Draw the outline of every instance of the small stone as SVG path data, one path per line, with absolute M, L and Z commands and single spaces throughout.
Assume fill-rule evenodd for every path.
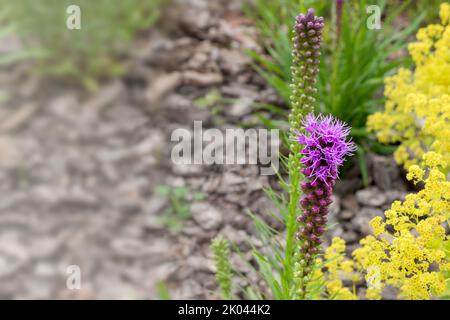
M 369 207 L 362 207 L 352 221 L 354 227 L 364 235 L 368 235 L 372 233 L 372 229 L 369 223 L 376 216 L 381 216 L 382 212 L 382 210 Z
M 241 250 L 245 250 L 249 249 L 248 245 L 249 235 L 243 230 L 239 230 L 232 227 L 231 225 L 227 224 L 220 232 L 221 236 L 222 235 L 232 243 L 233 243 L 239 246 Z
M 351 194 L 344 197 L 341 202 L 343 208 L 353 212 L 356 212 L 359 208 L 359 206 L 355 196 L 352 194 Z
M 356 212 L 354 211 L 346 210 L 342 210 L 339 215 L 340 218 L 344 220 L 349 220 L 353 218 L 355 216 Z
M 173 173 L 180 176 L 198 176 L 202 174 L 204 170 L 202 165 L 194 164 L 174 164 L 172 167 Z
M 52 264 L 48 262 L 42 261 L 38 261 L 40 262 L 37 262 L 34 268 L 34 274 L 39 277 L 48 277 L 50 278 L 54 276 L 54 275 L 58 273 L 58 269 Z
M 208 86 L 220 83 L 223 81 L 223 76 L 219 73 L 207 72 L 209 73 L 204 73 L 188 70 L 183 73 L 182 76 L 183 83 L 188 85 L 203 86 Z
M 202 271 L 210 273 L 214 273 L 215 272 L 215 268 L 214 263 L 212 259 L 208 259 L 202 256 L 198 256 L 192 255 L 187 258 L 186 263 L 189 266 L 197 271 Z
M 174 291 L 173 294 L 172 298 L 175 299 L 197 299 L 201 296 L 203 292 L 202 285 L 196 281 L 191 279 L 186 279 L 186 280 L 182 282 L 181 286 Z
M 3 231 L 0 237 L 0 279 L 9 277 L 18 271 L 18 270 L 29 262 L 32 257 L 30 256 L 29 247 L 22 241 L 20 233 L 15 231 Z
M 166 226 L 165 226 L 160 218 L 153 215 L 147 215 L 143 220 L 142 225 L 143 223 L 143 227 L 152 231 L 159 231 L 166 230 Z
M 241 255 L 234 253 L 233 253 L 230 258 L 230 261 L 232 265 L 238 272 L 246 274 L 252 271 L 251 268 L 247 262 L 246 264 L 246 262 Z M 252 257 L 247 257 L 250 258 Z
M 98 112 L 104 109 L 119 99 L 119 97 L 124 96 L 125 87 L 121 81 L 117 80 L 110 83 L 106 85 L 80 108 L 84 110 L 89 110 L 93 111 Z
M 398 166 L 392 156 L 390 157 L 382 156 L 374 154 L 369 155 L 369 161 L 371 162 L 372 170 L 372 176 L 374 180 L 375 185 L 381 189 L 381 190 L 385 190 L 393 188 L 394 182 L 396 180 L 399 178 L 399 170 Z
M 163 209 L 167 203 L 167 199 L 158 195 L 153 195 L 148 202 L 145 207 L 145 211 L 148 216 L 152 216 L 153 217 L 158 214 L 162 213 Z
M 358 240 L 358 238 L 357 234 L 353 231 L 346 231 L 342 233 L 341 238 L 347 243 L 354 242 Z
M 111 244 L 111 248 L 117 256 L 121 257 L 134 258 L 140 258 L 148 256 L 160 258 L 170 253 L 170 246 L 166 239 L 157 240 L 153 240 L 150 245 L 144 241 L 141 241 L 140 239 L 128 237 L 122 237 L 113 240 Z
M 75 186 L 73 189 L 63 195 L 57 205 L 62 206 L 70 206 L 88 208 L 97 208 L 100 203 L 95 194 L 78 186 Z
M 329 207 L 329 219 L 331 220 L 335 220 L 340 210 L 340 199 L 338 196 L 334 195 L 332 195 L 331 200 L 332 198 L 332 202 Z
M 243 98 L 238 100 L 229 108 L 228 113 L 230 116 L 237 117 L 242 117 L 250 113 L 251 113 L 252 109 L 251 107 L 253 102 L 253 100 L 247 98 Z
M 217 209 L 208 203 L 204 202 L 196 202 L 191 207 L 191 211 L 194 221 L 198 223 L 204 230 L 210 230 L 217 229 L 221 224 L 223 220 L 222 215 Z
M 329 230 L 329 235 L 330 233 L 331 238 L 338 237 L 342 237 L 342 236 L 344 232 L 343 228 L 339 225 L 335 225 L 334 227 Z
M 334 192 L 342 196 L 345 195 L 353 193 L 362 187 L 362 182 L 360 178 L 351 178 L 349 179 L 341 179 L 337 181 L 334 187 Z
M 181 76 L 178 72 L 174 72 L 164 75 L 154 77 L 154 81 L 149 83 L 148 87 L 146 88 L 145 97 L 149 105 L 149 109 L 155 108 L 159 103 L 162 97 L 174 89 L 180 84 L 181 80 Z
M 245 178 L 240 175 L 230 172 L 225 172 L 223 176 L 222 181 L 223 188 L 225 188 L 245 183 Z
M 7 132 L 15 130 L 19 128 L 25 124 L 34 114 L 38 110 L 37 105 L 33 103 L 29 103 L 24 105 L 16 110 L 15 110 L 8 115 L 6 117 L 0 124 L 0 132 Z
M 210 27 L 214 20 L 209 11 L 202 8 L 203 5 L 207 5 L 202 2 L 191 2 L 186 8 L 182 8 L 184 13 L 179 16 L 180 22 L 180 27 L 187 32 L 199 36 L 205 36 L 205 31 Z
M 406 191 L 402 191 L 394 189 L 390 190 L 386 190 L 386 194 L 387 198 L 386 205 L 387 203 L 390 207 L 391 203 L 397 200 L 402 201 L 404 201 L 405 197 L 407 193 Z
M 258 87 L 254 86 L 245 85 L 237 84 L 229 84 L 231 85 L 221 87 L 221 91 L 222 95 L 229 97 L 236 98 L 244 98 L 249 99 L 253 101 L 257 99 L 259 96 L 259 91 Z
M 220 49 L 220 66 L 225 73 L 234 75 L 238 73 L 243 70 L 250 61 L 249 57 L 247 55 L 243 54 L 241 50 L 231 49 Z
M 5 169 L 12 169 L 16 168 L 20 166 L 23 158 L 22 155 L 17 147 L 17 144 L 14 138 L 7 136 L 0 136 L 0 148 L 1 152 L 0 159 L 0 168 Z
M 187 221 L 189 222 L 184 223 L 182 231 L 183 234 L 188 236 L 191 237 L 197 237 L 203 233 L 205 232 L 197 225 L 196 225 L 192 222 L 192 224 L 190 224 L 191 221 Z
M 356 199 L 360 204 L 370 206 L 377 207 L 381 206 L 386 203 L 387 198 L 385 194 L 381 192 L 378 188 L 374 187 L 370 188 L 368 188 L 360 190 L 356 192 Z
M 203 121 L 204 125 L 209 122 L 211 117 L 211 113 L 209 109 L 195 108 L 195 105 L 191 99 L 181 94 L 169 94 L 168 96 L 161 100 L 161 104 L 160 108 L 163 114 L 167 121 L 178 124 L 176 128 L 180 128 L 180 124 L 184 125 L 193 123 L 193 121 Z M 193 127 L 186 127 L 187 130 L 191 131 Z

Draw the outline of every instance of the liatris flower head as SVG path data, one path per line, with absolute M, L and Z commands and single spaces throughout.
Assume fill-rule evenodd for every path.
M 332 188 L 338 176 L 339 167 L 343 164 L 345 156 L 350 155 L 355 149 L 355 144 L 347 138 L 350 130 L 344 123 L 330 116 L 324 116 L 322 115 L 316 116 L 312 113 L 307 115 L 302 124 L 304 128 L 304 133 L 299 133 L 297 137 L 297 142 L 304 146 L 301 152 L 303 156 L 301 160 L 303 167 L 302 172 L 305 176 L 305 180 L 300 185 L 303 192 L 303 196 L 300 200 L 300 204 L 302 208 L 302 215 L 298 216 L 298 221 L 301 225 L 297 237 L 301 242 L 301 249 L 306 263 L 311 263 L 313 256 L 318 253 L 321 242 L 320 237 L 324 232 L 327 221 L 328 208 L 332 201 Z
M 303 157 L 301 161 L 304 166 L 303 173 L 314 183 L 321 182 L 327 185 L 333 184 L 338 177 L 338 169 L 343 164 L 345 156 L 351 155 L 355 148 L 355 144 L 347 138 L 350 130 L 344 123 L 330 116 L 324 116 L 322 115 L 316 116 L 312 114 L 307 115 L 303 123 L 305 132 L 298 135 L 298 142 L 304 146 L 302 151 Z

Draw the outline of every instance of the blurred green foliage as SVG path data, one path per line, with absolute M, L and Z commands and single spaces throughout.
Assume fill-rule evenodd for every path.
M 409 8 L 408 12 L 410 17 L 414 16 L 415 12 L 423 12 L 425 15 L 425 20 L 429 23 L 437 21 L 439 19 L 438 14 L 439 10 L 436 10 L 436 8 L 439 8 L 441 3 L 448 2 L 448 0 L 420 0 L 418 1 L 414 1 L 412 6 Z M 398 5 L 400 5 L 402 1 L 403 0 L 397 0 Z
M 166 0 L 129 0 L 123 1 L 113 0 L 16 0 L 0 0 L 0 12 L 7 12 L 7 22 L 13 23 L 17 34 L 23 41 L 25 49 L 39 52 L 36 58 L 36 66 L 39 71 L 46 74 L 76 79 L 89 88 L 96 89 L 96 82 L 100 79 L 117 75 L 123 72 L 123 67 L 119 62 L 120 58 L 129 51 L 129 44 L 139 30 L 144 30 L 154 23 L 158 17 L 161 4 Z M 66 21 L 70 14 L 66 12 L 68 5 L 79 5 L 81 13 L 81 29 L 69 30 L 66 26 Z
M 25 59 L 32 57 L 34 53 L 30 50 L 25 50 L 17 48 L 13 49 L 9 48 L 1 48 L 0 57 L 0 66 L 4 66 Z M 9 19 L 9 12 L 11 11 L 6 8 L 2 8 L 0 11 L 0 41 L 4 41 L 10 37 L 14 37 L 14 35 L 17 30 L 17 23 Z M 5 47 L 7 45 L 2 45 Z M 0 96 L 0 100 L 2 99 Z
M 183 229 L 183 222 L 191 217 L 191 202 L 204 200 L 205 194 L 201 192 L 196 192 L 185 186 L 173 187 L 166 185 L 161 185 L 156 188 L 157 194 L 167 198 L 169 205 L 169 207 L 164 211 L 163 222 L 171 232 L 177 233 Z
M 159 299 L 162 300 L 172 300 L 167 284 L 163 281 L 158 281 L 157 286 L 157 290 Z
M 207 109 L 211 112 L 213 124 L 217 127 L 220 127 L 224 121 L 221 113 L 223 109 L 223 105 L 226 100 L 227 99 L 223 98 L 219 90 L 215 88 L 213 88 L 204 95 L 197 98 L 194 101 L 195 106 L 201 109 Z

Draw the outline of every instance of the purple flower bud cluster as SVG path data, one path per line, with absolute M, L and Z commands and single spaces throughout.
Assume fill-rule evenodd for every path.
M 318 67 L 319 63 L 320 51 L 324 21 L 323 17 L 319 17 L 315 16 L 314 9 L 308 9 L 306 15 L 301 14 L 296 17 L 294 28 L 293 48 L 293 62 L 292 73 L 293 77 L 291 101 L 293 105 L 293 110 L 291 122 L 295 122 L 299 123 L 302 117 L 306 114 L 314 110 L 313 106 L 315 102 L 314 94 L 316 93 L 316 77 L 319 71 Z
M 331 203 L 332 190 L 330 186 L 320 181 L 317 180 L 312 182 L 308 181 L 301 182 L 301 187 L 304 195 L 300 201 L 303 213 L 296 220 L 302 225 L 297 234 L 297 239 L 302 241 L 303 258 L 308 262 L 315 254 L 319 252 L 319 247 L 322 242 L 320 238 L 324 232 L 324 228 L 327 222 L 328 207 Z
M 308 261 L 311 258 L 318 252 L 321 242 L 320 238 L 323 233 L 327 220 L 328 208 L 331 203 L 332 189 L 338 176 L 338 170 L 344 161 L 344 157 L 351 154 L 355 149 L 355 144 L 351 141 L 347 139 L 350 129 L 343 123 L 330 116 L 326 116 L 309 114 L 303 123 L 304 129 L 304 133 L 298 135 L 298 142 L 304 146 L 301 152 L 303 156 L 301 162 L 303 167 L 302 172 L 305 176 L 306 180 L 302 182 L 300 186 L 303 192 L 300 202 L 303 214 L 297 218 L 298 222 L 302 225 L 296 237 L 302 242 L 303 257 Z
M 294 48 L 298 56 L 306 58 L 304 63 L 310 66 L 318 64 L 318 58 L 320 54 L 319 50 L 322 38 L 322 30 L 324 26 L 324 21 L 323 17 L 316 17 L 315 14 L 314 9 L 308 9 L 306 15 L 301 14 L 296 17 L 296 21 L 294 28 L 296 35 L 294 39 Z M 313 68 L 311 69 L 317 72 L 317 68 Z

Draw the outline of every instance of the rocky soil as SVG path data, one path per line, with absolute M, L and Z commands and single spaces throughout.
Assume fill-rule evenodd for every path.
M 240 1 L 189 0 L 180 2 L 166 13 L 159 26 L 136 41 L 136 53 L 126 61 L 129 70 L 122 78 L 104 83 L 97 93 L 89 93 L 78 87 L 30 75 L 28 63 L 22 63 L 0 70 L 0 190 L 0 299 L 39 298 L 158 299 L 158 283 L 165 281 L 173 298 L 216 298 L 212 263 L 209 249 L 210 239 L 221 233 L 240 247 L 246 257 L 250 259 L 248 241 L 258 244 L 247 209 L 270 220 L 267 210 L 276 210 L 262 191 L 267 186 L 277 187 L 275 178 L 260 175 L 257 165 L 207 166 L 174 166 L 170 160 L 170 135 L 175 128 L 192 128 L 193 120 L 201 120 L 206 127 L 235 128 L 243 123 L 252 127 L 261 126 L 255 114 L 254 102 L 282 104 L 279 98 L 252 69 L 243 49 L 262 50 L 256 41 L 258 32 L 240 11 Z M 373 179 L 369 187 L 363 188 L 357 165 L 337 184 L 331 222 L 339 222 L 326 237 L 341 236 L 353 246 L 370 231 L 368 223 L 373 216 L 378 215 L 394 200 L 404 198 L 405 186 L 397 167 L 391 158 L 372 155 L 368 159 Z M 170 198 L 156 192 L 161 185 L 188 187 L 192 191 L 205 193 L 203 200 L 188 199 L 191 217 L 185 221 L 180 232 L 171 232 L 162 221 L 171 207 Z M 71 265 L 81 266 L 82 290 L 67 290 L 67 268 Z M 234 255 L 235 267 L 252 281 L 257 281 L 257 276 Z M 204 97 L 216 97 L 210 106 Z

